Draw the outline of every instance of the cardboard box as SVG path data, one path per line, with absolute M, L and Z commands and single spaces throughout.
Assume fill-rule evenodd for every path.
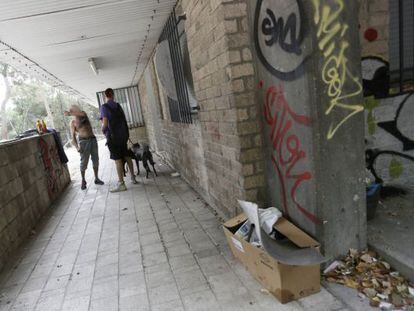
M 311 295 L 320 291 L 320 265 L 304 266 L 294 266 L 282 264 L 268 254 L 262 249 L 256 247 L 244 240 L 234 235 L 237 230 L 247 219 L 246 215 L 242 214 L 228 221 L 224 225 L 224 231 L 233 254 L 261 284 L 283 304 Z M 300 248 L 319 247 L 319 243 L 283 217 L 273 227 Z

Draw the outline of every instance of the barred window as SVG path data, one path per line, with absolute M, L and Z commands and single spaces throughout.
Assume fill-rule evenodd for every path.
M 184 25 L 185 15 L 181 16 L 177 18 L 176 14 L 174 10 L 167 22 L 158 42 L 160 43 L 166 40 L 168 41 L 169 52 L 171 59 L 171 67 L 175 82 L 175 91 L 171 93 L 177 96 L 168 96 L 168 102 L 170 114 L 172 122 L 188 123 L 192 123 L 192 114 L 196 113 L 198 109 L 198 105 L 195 96 L 194 88 L 189 55 L 187 43 L 187 39 Z
M 122 107 L 125 113 L 128 125 L 131 128 L 140 127 L 145 126 L 142 111 L 140 101 L 138 87 L 136 86 L 123 88 L 114 89 L 114 95 L 115 101 L 119 103 Z M 105 96 L 104 92 L 98 92 L 97 96 L 99 107 L 105 103 Z
M 413 87 L 414 77 L 414 2 L 411 0 L 389 0 L 390 12 L 390 39 L 389 43 L 390 59 L 390 81 L 391 87 L 397 88 L 401 92 L 405 91 L 408 87 Z

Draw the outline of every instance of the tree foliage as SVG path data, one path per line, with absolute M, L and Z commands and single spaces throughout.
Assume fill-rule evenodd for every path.
M 65 142 L 69 140 L 70 136 L 70 129 L 69 125 L 70 119 L 64 116 L 64 111 L 68 110 L 71 105 L 76 104 L 80 105 L 89 115 L 92 125 L 96 130 L 99 128 L 98 109 L 86 103 L 77 102 L 77 99 L 57 89 L 52 87 L 41 81 L 33 79 L 22 73 L 16 71 L 8 65 L 0 64 L 0 124 L 2 136 L 0 140 L 11 139 L 27 130 L 36 128 L 36 120 L 42 119 L 46 121 L 48 127 L 53 127 L 61 133 L 62 140 Z

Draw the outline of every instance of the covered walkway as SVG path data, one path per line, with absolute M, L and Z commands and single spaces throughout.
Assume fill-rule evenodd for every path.
M 108 183 L 100 188 L 93 184 L 92 176 L 88 175 L 89 185 L 87 191 L 80 191 L 80 179 L 77 170 L 78 154 L 69 151 L 71 171 L 73 182 L 33 232 L 31 238 L 23 245 L 0 277 L 0 310 L 37 310 L 42 311 L 65 310 L 109 310 L 316 310 L 345 310 L 342 304 L 323 289 L 321 293 L 287 305 L 281 305 L 276 299 L 262 291 L 260 286 L 231 255 L 221 228 L 221 222 L 213 212 L 182 179 L 171 177 L 171 169 L 165 165 L 158 164 L 159 177 L 155 179 L 140 179 L 140 185 L 129 185 L 129 191 L 119 194 L 109 194 L 109 187 L 117 181 L 113 164 L 109 161 L 106 149 L 100 142 L 102 179 Z

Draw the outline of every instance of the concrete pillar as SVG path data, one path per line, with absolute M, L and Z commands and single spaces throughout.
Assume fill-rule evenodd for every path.
M 364 248 L 366 244 L 366 208 L 363 178 L 365 173 L 364 154 L 364 129 L 362 88 L 360 76 L 360 50 L 358 32 L 358 1 L 330 0 L 259 0 L 249 2 L 249 18 L 258 86 L 258 101 L 263 117 L 263 133 L 265 142 L 267 182 L 269 203 L 280 208 L 290 219 L 319 240 L 326 255 L 333 256 L 344 254 L 351 248 Z

